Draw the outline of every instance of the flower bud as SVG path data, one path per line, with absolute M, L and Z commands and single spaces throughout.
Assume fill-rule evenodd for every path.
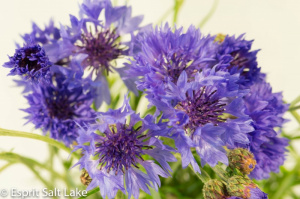
M 223 42 L 226 36 L 225 34 L 220 33 L 218 34 L 217 34 L 214 40 L 214 42 L 218 42 L 219 44 Z
M 80 177 L 81 181 L 82 184 L 86 186 L 88 186 L 92 180 L 88 173 L 85 169 L 83 169 Z
M 237 169 L 243 174 L 246 175 L 250 174 L 251 171 L 255 168 L 256 162 L 252 153 L 246 149 L 241 148 L 238 148 L 231 150 L 228 155 L 229 162 L 229 166 L 232 170 Z
M 205 199 L 217 199 L 226 198 L 226 188 L 224 184 L 220 181 L 215 179 L 212 179 L 210 180 L 204 184 L 203 190 L 203 194 Z
M 250 198 L 251 194 L 250 190 L 257 188 L 257 185 L 252 182 L 249 178 L 241 176 L 235 175 L 228 179 L 227 182 L 226 188 L 229 195 L 232 196 L 240 197 L 241 198 L 246 199 Z

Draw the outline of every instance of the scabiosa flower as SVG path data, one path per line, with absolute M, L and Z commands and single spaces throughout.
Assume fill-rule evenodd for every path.
M 81 149 L 83 156 L 76 165 L 79 164 L 81 169 L 86 169 L 92 180 L 87 189 L 89 190 L 99 186 L 102 197 L 114 198 L 118 190 L 120 190 L 125 193 L 127 191 L 129 199 L 132 195 L 138 199 L 140 189 L 150 194 L 148 186 L 153 187 L 157 190 L 160 185 L 159 175 L 163 177 L 169 177 L 171 169 L 168 163 L 177 160 L 170 152 L 175 151 L 170 147 L 163 145 L 162 141 L 151 135 L 164 130 L 161 125 L 154 123 L 154 118 L 149 115 L 142 119 L 132 111 L 129 105 L 128 99 L 125 99 L 125 103 L 120 109 L 114 110 L 110 110 L 105 113 L 100 113 L 95 124 L 82 127 L 80 134 L 77 140 L 78 144 L 75 149 Z M 147 155 L 155 159 L 160 165 L 151 160 L 144 159 L 143 155 Z M 143 167 L 146 173 L 140 170 Z
M 175 85 L 182 71 L 186 71 L 189 81 L 193 78 L 196 73 L 214 61 L 215 54 L 214 50 L 217 44 L 213 42 L 214 38 L 209 36 L 205 37 L 201 34 L 199 29 L 197 29 L 191 25 L 185 33 L 182 27 L 173 29 L 167 23 L 165 25 L 140 34 L 135 39 L 135 48 L 137 49 L 134 56 L 134 60 L 129 64 L 130 68 L 127 75 L 131 77 L 139 76 L 142 78 L 136 83 L 139 90 L 146 90 L 146 93 L 151 93 L 151 96 L 165 93 L 166 83 L 170 79 Z
M 114 67 L 117 60 L 128 55 L 130 51 L 131 40 L 125 40 L 124 37 L 134 37 L 134 32 L 140 30 L 139 26 L 143 18 L 142 16 L 132 17 L 131 14 L 131 7 L 123 6 L 114 8 L 109 0 L 97 0 L 93 1 L 89 0 L 85 0 L 80 7 L 81 12 L 80 13 L 81 17 L 78 19 L 71 15 L 70 17 L 71 23 L 71 27 L 67 27 L 61 26 L 61 34 L 63 41 L 59 43 L 59 46 L 53 45 L 52 56 L 57 59 L 53 62 L 56 62 L 76 55 L 83 54 L 87 55 L 81 64 L 85 69 L 89 70 L 91 75 L 96 74 L 95 82 L 101 82 L 101 87 L 96 91 L 104 97 L 98 99 L 95 104 L 98 108 L 103 101 L 110 103 L 110 95 L 106 78 L 109 73 L 115 71 L 119 73 L 122 78 L 124 76 L 124 72 L 128 68 L 118 68 Z M 138 94 L 133 79 L 124 79 L 124 82 L 128 88 Z M 104 20 L 100 20 L 100 14 L 105 10 L 105 15 Z
M 266 75 L 260 73 L 260 68 L 258 67 L 256 55 L 259 50 L 251 51 L 252 41 L 248 41 L 244 39 L 244 35 L 240 35 L 239 37 L 231 36 L 223 36 L 217 35 L 215 42 L 220 45 L 216 48 L 216 63 L 223 63 L 219 65 L 218 70 L 225 70 L 230 72 L 231 74 L 238 73 L 240 74 L 240 78 L 239 83 L 242 85 L 247 87 L 251 85 Z
M 226 72 L 219 71 L 215 73 L 215 69 L 207 69 L 195 75 L 195 80 L 188 83 L 188 77 L 185 71 L 180 75 L 176 84 L 170 81 L 168 83 L 168 89 L 166 89 L 166 95 L 162 95 L 160 100 L 150 99 L 150 102 L 163 112 L 163 118 L 169 120 L 169 125 L 176 128 L 172 133 L 171 137 L 175 140 L 175 144 L 182 156 L 182 162 L 184 167 L 191 163 L 195 170 L 200 172 L 198 165 L 197 165 L 191 152 L 191 148 L 195 147 L 198 154 L 201 158 L 201 165 L 207 163 L 212 166 L 216 165 L 218 161 L 228 164 L 229 163 L 223 146 L 234 147 L 234 142 L 244 143 L 248 143 L 247 133 L 253 131 L 253 127 L 250 125 L 251 119 L 244 112 L 244 106 L 242 97 L 246 94 L 247 91 L 239 89 L 238 80 L 238 74 L 232 75 Z
M 69 147 L 76 139 L 78 135 L 78 124 L 84 124 L 93 121 L 95 113 L 91 107 L 94 95 L 93 87 L 91 85 L 89 91 L 86 84 L 89 84 L 89 80 L 85 79 L 77 80 L 77 83 L 81 80 L 81 84 L 74 84 L 74 75 L 73 71 L 56 66 L 52 68 L 51 74 L 52 78 L 50 83 L 37 85 L 32 87 L 32 93 L 26 96 L 30 107 L 24 110 L 29 114 L 26 118 L 35 125 L 36 129 L 41 128 L 45 134 L 49 132 L 51 138 L 64 142 Z
M 49 77 L 49 71 L 52 64 L 49 60 L 44 50 L 41 46 L 30 41 L 22 47 L 19 47 L 19 48 L 15 50 L 15 54 L 13 56 L 9 56 L 10 61 L 3 64 L 4 67 L 11 68 L 9 75 L 18 75 L 22 77 L 24 79 L 30 82 L 34 83 L 42 81 L 47 81 Z
M 272 88 L 268 83 L 264 82 L 259 82 L 250 87 L 250 93 L 245 96 L 244 99 L 246 107 L 246 113 L 252 118 L 253 122 L 253 126 L 255 130 L 248 134 L 248 136 L 250 143 L 246 145 L 241 145 L 242 147 L 247 148 L 253 153 L 257 163 L 255 169 L 251 172 L 250 177 L 258 179 L 268 178 L 270 172 L 279 172 L 279 166 L 283 164 L 284 160 L 284 154 L 286 150 L 285 148 L 288 144 L 288 140 L 284 138 L 280 138 L 278 132 L 276 132 L 274 128 L 281 128 L 283 124 L 286 120 L 282 116 L 288 110 L 288 105 L 283 103 L 282 97 L 282 93 L 272 93 Z M 237 146 L 241 146 L 238 143 Z

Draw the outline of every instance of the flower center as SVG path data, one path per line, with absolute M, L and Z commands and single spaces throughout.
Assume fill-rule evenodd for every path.
M 48 98 L 46 98 L 47 107 L 49 114 L 51 118 L 56 118 L 61 120 L 72 119 L 75 115 L 74 110 L 74 106 L 78 105 L 78 103 L 70 103 L 67 95 L 58 95 L 60 94 L 56 91 L 53 91 L 53 94 L 55 94 L 55 96 L 52 96 L 52 99 Z
M 110 70 L 109 66 L 111 61 L 116 59 L 122 55 L 124 50 L 120 45 L 118 40 L 120 35 L 116 34 L 116 30 L 112 30 L 108 29 L 106 30 L 100 30 L 102 31 L 96 33 L 95 35 L 91 33 L 83 34 L 81 39 L 82 43 L 82 44 L 77 46 L 80 48 L 80 52 L 88 55 L 88 57 L 83 61 L 83 65 L 86 67 L 90 66 L 94 67 L 94 69 L 98 70 L 101 72 L 105 71 L 108 73 Z
M 37 59 L 44 54 L 43 53 L 41 47 L 38 45 L 34 45 L 34 46 L 27 48 L 26 47 L 21 55 L 21 53 L 16 56 L 20 56 L 19 67 L 24 68 L 26 68 L 27 67 L 29 71 L 33 70 L 37 71 L 41 69 L 42 67 L 40 63 L 38 62 L 41 60 Z M 38 54 L 41 53 L 40 55 Z
M 240 68 L 245 67 L 246 63 L 247 65 L 248 59 L 239 52 L 237 51 L 234 52 L 232 52 L 231 55 L 233 56 L 233 60 L 230 62 L 230 66 L 229 66 L 230 68 L 234 67 L 238 67 Z
M 225 110 L 224 106 L 226 106 L 226 104 L 219 101 L 219 99 L 214 99 L 214 95 L 217 91 L 215 90 L 211 92 L 206 92 L 207 89 L 204 85 L 197 93 L 194 89 L 192 94 L 194 95 L 190 96 L 187 91 L 186 95 L 186 99 L 185 100 L 178 103 L 175 108 L 184 112 L 189 116 L 189 120 L 188 124 L 186 124 L 185 128 L 190 130 L 193 131 L 198 127 L 200 127 L 208 123 L 214 123 L 212 124 L 217 125 L 221 122 L 225 122 L 227 120 L 220 117 L 223 113 Z
M 96 155 L 100 154 L 99 155 L 100 161 L 99 159 L 100 169 L 106 168 L 109 173 L 112 169 L 115 173 L 116 176 L 119 170 L 125 173 L 125 169 L 127 170 L 132 165 L 137 168 L 139 168 L 137 165 L 137 158 L 144 160 L 141 156 L 143 153 L 142 149 L 151 149 L 152 147 L 147 146 L 143 145 L 142 138 L 145 138 L 145 135 L 141 135 L 140 131 L 141 127 L 135 128 L 137 129 L 132 128 L 128 128 L 126 124 L 119 124 L 115 125 L 111 125 L 109 130 L 105 132 L 106 137 L 99 143 L 96 144 Z

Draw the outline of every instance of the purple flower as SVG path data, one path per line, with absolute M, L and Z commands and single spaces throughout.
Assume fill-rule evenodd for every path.
M 79 164 L 81 169 L 87 170 L 92 180 L 87 189 L 89 190 L 99 186 L 102 197 L 114 198 L 118 190 L 120 190 L 125 193 L 127 191 L 129 199 L 132 194 L 135 198 L 139 197 L 139 188 L 150 195 L 149 186 L 157 190 L 160 185 L 160 181 L 159 176 L 165 177 L 169 177 L 171 169 L 167 162 L 176 162 L 176 158 L 170 152 L 174 151 L 171 147 L 165 146 L 162 141 L 153 136 L 158 131 L 163 131 L 160 125 L 154 123 L 154 118 L 149 115 L 142 119 L 132 111 L 128 103 L 128 99 L 125 99 L 125 103 L 120 109 L 114 110 L 110 110 L 105 113 L 99 113 L 96 123 L 82 127 L 80 134 L 77 140 L 78 144 L 75 149 L 81 149 L 83 156 L 76 165 Z M 157 161 L 159 165 L 152 160 L 146 160 L 144 155 L 147 155 Z M 143 166 L 144 170 L 140 170 Z
M 15 54 L 13 56 L 9 57 L 10 61 L 3 64 L 4 67 L 11 68 L 9 75 L 18 75 L 22 77 L 24 79 L 30 82 L 35 83 L 43 81 L 48 81 L 49 75 L 49 71 L 52 64 L 49 60 L 43 48 L 39 45 L 32 42 L 28 42 L 27 44 L 24 44 L 24 47 L 19 47 L 19 48 L 15 50 Z
M 52 20 L 50 20 L 48 25 L 46 25 L 44 29 L 39 28 L 36 23 L 32 23 L 32 32 L 30 33 L 25 34 L 21 37 L 26 41 L 28 41 L 30 40 L 43 46 L 43 45 L 48 44 L 52 42 L 60 39 L 60 30 L 56 27 L 54 25 L 54 21 Z
M 258 188 L 254 188 L 250 190 L 251 195 L 250 199 L 266 199 L 269 197 L 266 195 L 269 195 L 265 193 Z
M 78 136 L 78 124 L 82 125 L 89 122 L 94 121 L 95 113 L 91 107 L 94 95 L 93 87 L 90 84 L 89 79 L 78 79 L 74 82 L 74 77 L 77 77 L 72 70 L 62 68 L 59 66 L 53 66 L 51 73 L 52 78 L 48 84 L 41 84 L 32 86 L 32 93 L 26 96 L 30 107 L 23 110 L 29 114 L 26 118 L 35 125 L 36 128 L 41 128 L 45 134 L 50 131 L 50 137 L 57 140 L 62 141 L 68 146 L 74 142 Z
M 288 140 L 284 138 L 280 138 L 278 132 L 273 128 L 281 128 L 283 124 L 286 120 L 282 116 L 288 110 L 288 105 L 283 103 L 282 97 L 282 93 L 272 93 L 272 89 L 270 85 L 265 82 L 261 82 L 257 83 L 250 87 L 250 93 L 245 96 L 244 99 L 246 106 L 246 113 L 252 118 L 253 122 L 253 126 L 255 130 L 248 134 L 248 136 L 250 143 L 246 145 L 241 145 L 246 148 L 247 148 L 254 154 L 257 164 L 255 168 L 251 173 L 250 176 L 256 179 L 261 179 L 268 178 L 270 172 L 279 172 L 279 166 L 283 164 L 285 158 L 285 154 L 286 150 L 285 148 L 288 144 Z
M 182 71 L 186 71 L 189 80 L 193 79 L 195 74 L 202 69 L 213 63 L 215 55 L 214 49 L 216 48 L 217 44 L 213 42 L 215 38 L 209 36 L 205 37 L 201 34 L 199 29 L 197 29 L 193 26 L 190 26 L 186 32 L 183 32 L 183 28 L 176 28 L 173 30 L 167 23 L 165 25 L 140 34 L 135 39 L 135 49 L 134 59 L 131 63 L 127 65 L 130 69 L 128 72 L 128 76 L 133 77 L 139 76 L 142 78 L 136 83 L 139 90 L 146 90 L 146 93 L 150 93 L 154 95 L 164 94 L 167 83 L 170 79 L 175 85 Z
M 97 0 L 93 1 L 89 0 L 85 0 L 80 7 L 80 13 L 81 17 L 78 19 L 74 16 L 70 15 L 71 27 L 60 26 L 62 41 L 55 43 L 47 48 L 51 52 L 49 56 L 52 58 L 54 63 L 58 63 L 62 60 L 69 60 L 72 56 L 81 55 L 86 55 L 86 58 L 82 61 L 82 65 L 86 70 L 90 71 L 90 76 L 96 74 L 95 82 L 99 82 L 101 86 L 97 90 L 98 96 L 103 96 L 98 98 L 95 102 L 96 107 L 99 107 L 103 101 L 110 103 L 110 95 L 106 78 L 109 73 L 116 71 L 123 77 L 124 75 L 124 71 L 128 69 L 126 67 L 120 68 L 115 67 L 115 64 L 118 59 L 123 58 L 129 54 L 131 45 L 131 38 L 134 37 L 134 33 L 140 29 L 139 26 L 143 18 L 142 16 L 132 17 L 131 14 L 131 7 L 123 6 L 114 8 L 109 0 Z M 137 94 L 137 90 L 133 79 L 126 78 L 124 82 L 126 86 Z M 104 20 L 100 20 L 100 14 L 105 10 Z M 128 36 L 130 39 L 125 40 Z
M 219 42 L 219 45 L 216 50 L 216 63 L 219 63 L 217 70 L 223 70 L 227 71 L 231 74 L 239 73 L 240 75 L 239 83 L 244 86 L 248 87 L 265 75 L 260 73 L 260 69 L 257 65 L 256 55 L 259 50 L 251 51 L 252 41 L 248 41 L 244 39 L 244 35 L 240 35 L 239 37 L 231 36 L 227 35 L 223 41 Z
M 218 161 L 228 164 L 228 160 L 223 146 L 233 147 L 236 142 L 244 144 L 249 143 L 247 133 L 253 131 L 253 127 L 250 125 L 251 121 L 250 117 L 244 113 L 245 107 L 242 97 L 248 92 L 245 90 L 240 90 L 237 83 L 239 76 L 220 71 L 215 72 L 215 69 L 207 69 L 199 73 L 195 74 L 194 81 L 188 82 L 188 77 L 185 71 L 180 75 L 176 85 L 170 80 L 167 85 L 166 95 L 161 95 L 159 99 L 149 96 L 150 102 L 163 112 L 163 118 L 169 120 L 169 125 L 175 127 L 170 136 L 175 140 L 175 144 L 182 156 L 182 161 L 184 167 L 191 163 L 196 171 L 200 172 L 198 165 L 197 165 L 191 152 L 191 148 L 195 147 L 196 151 L 201 158 L 201 165 L 207 163 L 214 167 Z

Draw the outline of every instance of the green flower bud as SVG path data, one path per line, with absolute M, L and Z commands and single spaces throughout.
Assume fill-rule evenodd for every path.
M 81 181 L 82 184 L 86 186 L 88 186 L 92 180 L 88 173 L 85 169 L 83 169 L 80 177 Z
M 226 198 L 226 188 L 224 184 L 220 181 L 215 179 L 212 179 L 210 180 L 204 184 L 203 190 L 203 194 L 205 199 L 221 199 Z
M 235 175 L 228 179 L 227 182 L 226 188 L 229 195 L 232 196 L 240 197 L 241 198 L 246 199 L 250 198 L 251 195 L 250 190 L 257 187 L 257 185 L 252 182 L 252 180 L 247 177 L 246 177 Z
M 232 170 L 237 169 L 243 174 L 246 175 L 250 174 L 251 171 L 255 168 L 256 162 L 252 153 L 246 149 L 241 148 L 237 148 L 230 151 L 228 155 L 229 162 L 229 166 Z

